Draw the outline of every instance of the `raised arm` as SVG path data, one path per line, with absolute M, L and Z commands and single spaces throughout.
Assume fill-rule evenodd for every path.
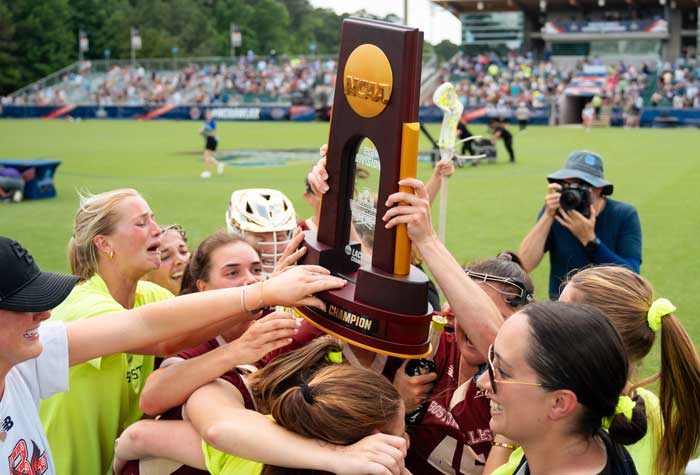
M 327 270 L 319 266 L 298 266 L 267 281 L 244 287 L 216 290 L 183 296 L 121 312 L 112 313 L 70 323 L 67 328 L 70 365 L 75 365 L 93 358 L 148 346 L 224 320 L 233 315 L 239 315 L 242 320 L 251 318 L 249 311 L 272 305 L 294 306 L 307 305 L 323 308 L 325 304 L 311 294 L 328 289 L 343 287 L 345 280 L 330 276 Z
M 430 206 L 425 188 L 419 180 L 407 179 L 399 182 L 401 186 L 408 186 L 414 189 L 415 194 L 402 192 L 392 194 L 388 199 L 386 205 L 390 208 L 383 218 L 388 228 L 403 224 L 407 224 L 409 237 L 420 252 L 459 321 L 466 325 L 463 329 L 477 349 L 485 356 L 502 322 L 502 317 L 490 297 L 484 292 L 466 274 L 434 232 L 430 215 Z
M 429 202 L 432 204 L 440 189 L 441 185 L 442 177 L 449 178 L 454 174 L 454 162 L 451 160 L 446 162 L 441 160 L 436 162 L 432 175 L 426 185 L 426 189 L 429 197 Z
M 545 206 L 542 214 L 535 225 L 522 241 L 520 245 L 518 253 L 525 271 L 530 273 L 539 264 L 545 253 L 545 245 L 552 225 L 555 220 L 559 205 L 561 185 L 556 183 L 548 184 L 547 193 L 545 200 Z
M 379 434 L 368 437 L 351 446 L 343 447 L 303 437 L 281 427 L 262 414 L 245 409 L 239 392 L 223 381 L 217 381 L 197 390 L 189 399 L 186 406 L 187 416 L 206 443 L 222 451 L 267 464 L 293 468 L 304 468 L 331 472 L 340 475 L 399 474 L 403 469 L 403 458 L 406 452 L 406 441 L 401 437 Z M 217 411 L 211 411 L 211 407 L 216 407 Z
M 235 366 L 254 363 L 269 353 L 290 343 L 300 324 L 292 315 L 286 312 L 276 311 L 252 323 L 241 337 L 202 355 L 160 368 L 150 375 L 145 384 L 140 401 L 141 410 L 146 414 L 153 415 L 160 414 L 173 407 L 183 404 L 196 389 L 216 379 Z

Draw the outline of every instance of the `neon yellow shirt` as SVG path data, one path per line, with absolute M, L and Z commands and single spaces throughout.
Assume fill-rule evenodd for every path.
M 245 459 L 220 451 L 202 441 L 202 450 L 204 455 L 206 467 L 210 474 L 215 475 L 260 475 L 265 464 Z
M 653 475 L 657 452 L 663 432 L 663 421 L 660 408 L 660 402 L 657 396 L 650 391 L 643 388 L 639 388 L 635 390 L 645 400 L 645 408 L 647 420 L 647 431 L 645 435 L 641 440 L 634 444 L 626 447 L 635 464 L 639 475 Z
M 102 475 L 111 471 L 114 441 L 125 427 L 143 417 L 138 405 L 141 391 L 146 378 L 153 371 L 154 357 L 121 353 L 91 360 L 70 368 L 70 389 L 41 402 L 40 416 L 54 455 L 56 473 L 76 475 Z M 76 286 L 66 300 L 52 312 L 52 319 L 68 322 L 124 310 L 111 296 L 104 280 L 97 274 L 90 279 Z M 174 297 L 169 291 L 149 282 L 139 281 L 136 292 L 135 307 Z
M 203 439 L 201 444 L 207 470 L 213 475 L 260 475 L 264 467 L 263 463 L 253 461 L 223 452 L 209 445 Z M 266 415 L 270 420 L 274 420 L 271 415 Z
M 524 456 L 524 452 L 522 448 L 518 446 L 511 454 L 507 462 L 493 470 L 490 475 L 510 475 L 514 474 Z

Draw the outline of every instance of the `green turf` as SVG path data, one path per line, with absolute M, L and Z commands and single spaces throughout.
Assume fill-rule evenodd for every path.
M 700 334 L 700 321 L 696 317 L 698 258 L 700 254 L 700 193 L 696 190 L 700 177 L 700 134 L 695 130 L 651 130 L 595 129 L 590 134 L 580 129 L 531 127 L 525 135 L 514 133 L 518 164 L 506 163 L 504 149 L 499 145 L 500 159 L 497 163 L 459 169 L 449 183 L 447 244 L 459 261 L 492 256 L 505 249 L 517 250 L 521 238 L 531 229 L 546 189 L 545 175 L 560 167 L 571 150 L 585 148 L 600 152 L 605 159 L 606 175 L 616 186 L 614 197 L 635 205 L 639 209 L 644 234 L 642 273 L 655 285 L 657 294 L 670 298 L 679 308 L 678 313 L 696 343 Z M 303 178 L 313 161 L 290 162 L 287 167 L 227 167 L 225 174 L 205 181 L 198 177 L 201 168 L 199 123 L 159 121 L 149 122 L 121 121 L 0 121 L 0 158 L 51 157 L 63 161 L 57 173 L 58 198 L 14 204 L 0 204 L 0 234 L 11 236 L 27 246 L 45 270 L 67 271 L 66 247 L 77 202 L 76 190 L 99 192 L 120 187 L 133 187 L 144 193 L 160 223 L 183 223 L 194 245 L 213 230 L 224 226 L 224 214 L 231 191 L 245 187 L 268 187 L 280 189 L 292 199 L 301 217 L 311 212 L 302 198 Z M 261 148 L 316 148 L 327 139 L 328 125 L 320 123 L 219 122 L 220 149 Z M 547 259 L 534 273 L 539 298 L 546 298 Z M 419 176 L 426 180 L 430 172 L 429 164 L 420 164 Z M 422 137 L 421 148 L 428 149 L 428 143 Z M 474 132 L 483 132 L 483 128 L 474 126 Z M 430 126 L 436 136 L 438 125 Z

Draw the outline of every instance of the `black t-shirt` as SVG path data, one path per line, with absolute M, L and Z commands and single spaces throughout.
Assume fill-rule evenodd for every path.
M 613 443 L 606 431 L 600 431 L 599 435 L 603 441 L 608 455 L 607 463 L 603 470 L 597 475 L 639 475 L 631 457 L 625 448 L 621 445 Z M 523 457 L 520 464 L 513 475 L 530 475 L 530 471 L 527 462 L 526 457 Z
M 512 140 L 512 135 L 507 129 L 502 126 L 497 126 L 494 130 L 494 132 L 500 132 L 500 136 L 504 141 L 508 141 Z

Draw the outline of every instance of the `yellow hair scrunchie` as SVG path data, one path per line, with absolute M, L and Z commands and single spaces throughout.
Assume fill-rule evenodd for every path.
M 616 406 L 614 414 L 611 416 L 604 417 L 602 424 L 605 429 L 609 429 L 613 419 L 619 414 L 623 414 L 629 422 L 632 420 L 633 413 L 636 403 L 628 396 L 619 396 L 618 402 Z
M 660 298 L 653 302 L 648 311 L 647 318 L 648 325 L 652 331 L 656 332 L 662 327 L 662 318 L 668 315 L 676 310 L 676 307 L 668 299 Z
M 343 358 L 342 351 L 328 351 L 326 358 L 329 362 L 335 364 L 339 364 L 343 362 Z

